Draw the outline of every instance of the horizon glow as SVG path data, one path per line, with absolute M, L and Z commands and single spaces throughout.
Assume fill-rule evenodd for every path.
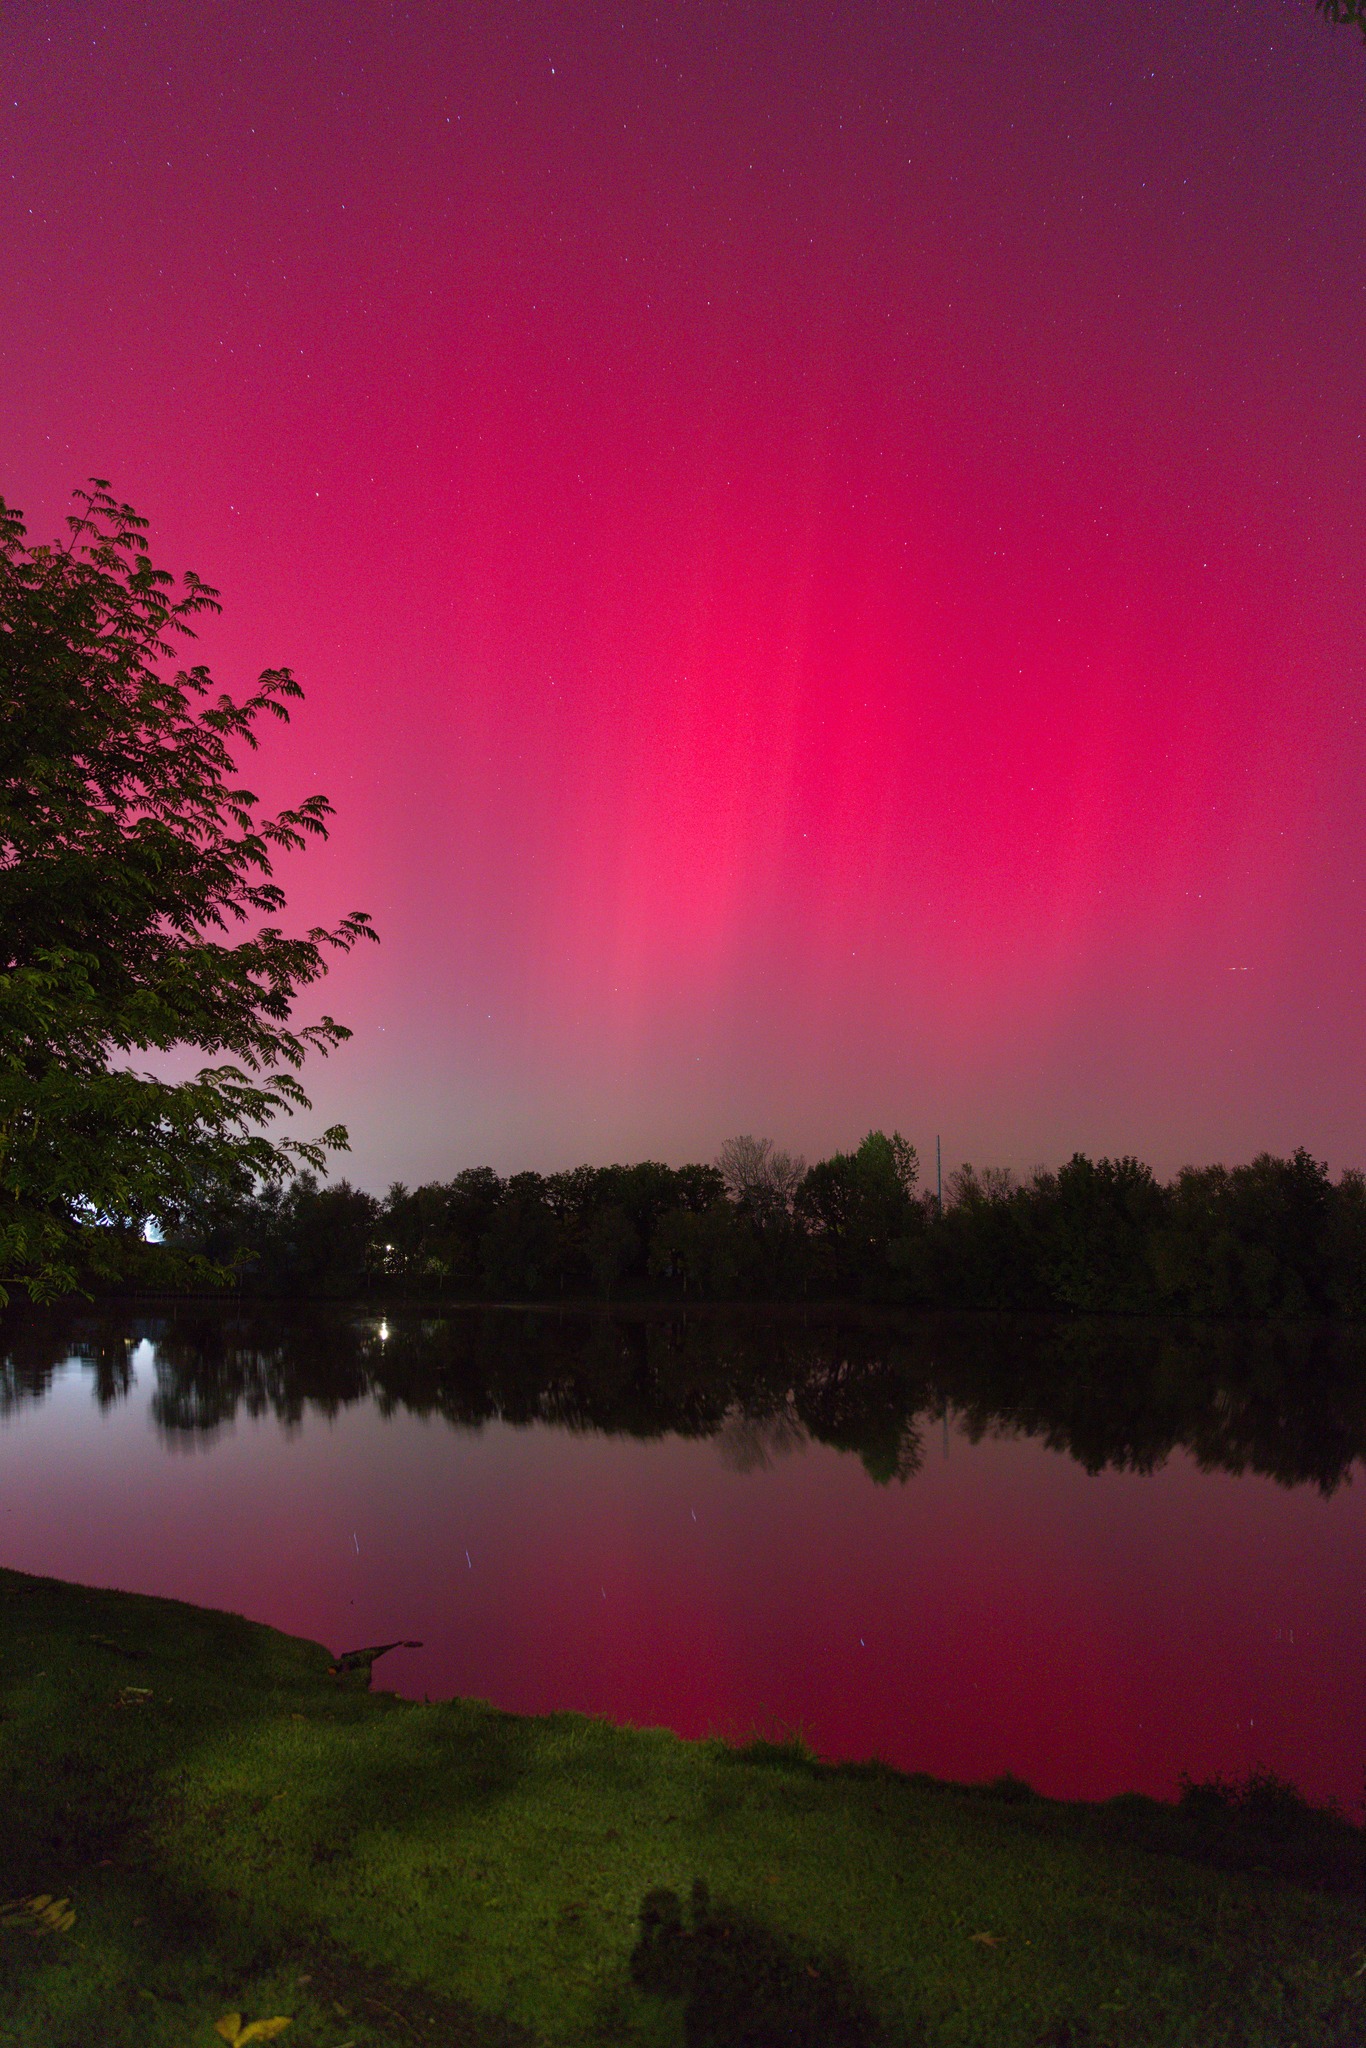
M 293 927 L 369 909 L 384 941 L 338 966 L 320 998 L 357 1036 L 309 1081 L 318 1123 L 346 1121 L 361 1183 L 655 1156 L 680 1164 L 749 1129 L 814 1157 L 896 1125 L 933 1161 L 1051 1165 L 1075 1151 L 1139 1154 L 1159 1170 L 1305 1145 L 1335 1171 L 1366 1162 L 1363 1001 L 1366 398 L 1351 361 L 1366 302 L 1366 246 L 1352 177 L 1366 139 L 1366 49 L 1295 0 L 1138 21 L 1067 3 L 953 15 L 864 5 L 685 9 L 319 5 L 307 23 L 162 1 L 115 20 L 23 0 L 6 13 L 0 123 L 0 493 L 47 539 L 91 473 L 151 518 L 153 557 L 219 585 L 226 609 L 194 649 L 227 688 L 288 663 L 308 698 L 247 774 L 273 805 L 322 788 L 338 807 L 330 844 L 282 867 Z

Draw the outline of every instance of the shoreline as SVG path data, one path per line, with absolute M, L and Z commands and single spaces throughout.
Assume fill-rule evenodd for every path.
M 325 1648 L 213 1610 L 0 1570 L 0 1887 L 6 1899 L 65 1897 L 77 1917 L 68 1932 L 4 1931 L 0 1946 L 0 2040 L 58 2048 L 81 2041 L 181 2044 L 203 2038 L 224 2013 L 289 2017 L 299 2048 L 413 2038 L 470 2042 L 657 2043 L 710 2039 L 708 2012 L 772 2011 L 816 2040 L 988 2043 L 1360 2040 L 1366 2036 L 1366 1836 L 1272 1781 L 1191 1790 L 1177 1806 L 1130 1794 L 1095 1805 L 1047 1801 L 1013 1778 L 968 1788 L 871 1764 L 823 1764 L 792 1743 L 755 1742 L 742 1749 L 563 1714 L 516 1716 L 468 1699 L 416 1703 L 331 1673 Z

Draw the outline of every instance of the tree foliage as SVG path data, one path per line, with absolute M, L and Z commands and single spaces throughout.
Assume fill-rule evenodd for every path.
M 729 1194 L 740 1205 L 761 1218 L 789 1210 L 806 1169 L 804 1159 L 777 1148 L 771 1139 L 742 1135 L 724 1141 L 716 1163 Z
M 1340 25 L 1357 25 L 1366 38 L 1366 0 L 1316 0 L 1316 11 L 1324 15 L 1329 22 Z
M 788 1207 L 728 1183 L 718 1167 L 644 1163 L 500 1177 L 486 1166 L 414 1189 L 396 1183 L 383 1201 L 342 1184 L 323 1189 L 306 1173 L 285 1190 L 270 1188 L 217 1218 L 213 1235 L 186 1238 L 187 1249 L 241 1261 L 243 1291 L 280 1296 L 344 1297 L 364 1293 L 472 1299 L 848 1299 L 916 1307 L 1218 1318 L 1366 1320 L 1366 1177 L 1349 1169 L 1336 1184 L 1305 1150 L 1281 1160 L 1264 1153 L 1241 1167 L 1187 1167 L 1165 1185 L 1140 1160 L 1073 1157 L 1056 1171 L 1038 1170 L 1022 1183 L 1008 1170 L 961 1166 L 945 1178 L 945 1202 L 919 1191 L 915 1150 L 898 1134 L 873 1131 L 852 1152 L 837 1152 L 806 1169 Z M 749 1139 L 743 1156 L 769 1158 L 771 1141 Z
M 270 818 L 236 778 L 238 752 L 255 749 L 260 720 L 288 720 L 288 702 L 303 694 L 287 669 L 267 670 L 242 701 L 216 691 L 204 666 L 166 672 L 198 613 L 219 610 L 215 591 L 190 572 L 180 583 L 150 560 L 142 519 L 97 479 L 78 498 L 64 545 L 29 545 L 22 516 L 0 499 L 0 1281 L 41 1298 L 74 1287 L 85 1270 L 110 1279 L 135 1262 L 148 1220 L 170 1225 L 283 1181 L 346 1142 L 340 1126 L 313 1142 L 267 1135 L 277 1118 L 310 1106 L 295 1074 L 309 1050 L 325 1054 L 350 1034 L 329 1015 L 301 1026 L 292 1021 L 295 998 L 327 971 L 327 953 L 375 936 L 363 912 L 292 938 L 275 921 L 285 905 L 273 859 L 325 834 L 331 805 L 319 794 Z M 124 1064 L 128 1055 L 186 1049 L 219 1061 L 176 1083 Z

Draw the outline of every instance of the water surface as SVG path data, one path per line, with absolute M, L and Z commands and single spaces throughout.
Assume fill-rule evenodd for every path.
M 1366 1754 L 1366 1508 L 1354 1474 L 1366 1444 L 1366 1349 L 1359 1334 L 961 1318 L 877 1326 L 776 1316 L 622 1317 L 474 1310 L 443 1314 L 245 1310 L 194 1305 L 156 1313 L 131 1305 L 13 1323 L 0 1344 L 0 1564 L 227 1608 L 340 1649 L 409 1635 L 425 1644 L 376 1665 L 376 1682 L 413 1695 L 473 1694 L 518 1711 L 570 1708 L 700 1734 L 800 1730 L 818 1751 L 970 1780 L 1012 1771 L 1053 1795 L 1095 1797 L 1130 1788 L 1170 1797 L 1180 1778 L 1272 1768 L 1314 1796 L 1359 1801 Z

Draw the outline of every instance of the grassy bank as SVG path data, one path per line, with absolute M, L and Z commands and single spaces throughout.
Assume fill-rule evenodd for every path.
M 824 1768 L 795 1750 L 734 1750 L 562 1715 L 526 1720 L 469 1701 L 416 1705 L 332 1676 L 324 1649 L 218 1613 L 0 1572 L 0 1899 L 67 1898 L 76 1919 L 61 1931 L 19 1905 L 0 1928 L 0 2042 L 43 2048 L 92 2043 L 214 2047 L 218 2020 L 289 2017 L 286 2045 L 339 2048 L 348 2043 L 811 2043 L 1154 2044 L 1361 2043 L 1366 2030 L 1366 1893 L 1360 1832 L 1261 1788 L 1240 1799 L 1208 1793 L 1171 1808 L 1136 1799 L 1083 1808 L 1039 1800 L 1011 1782 L 989 1791 L 939 1786 L 874 1767 Z

